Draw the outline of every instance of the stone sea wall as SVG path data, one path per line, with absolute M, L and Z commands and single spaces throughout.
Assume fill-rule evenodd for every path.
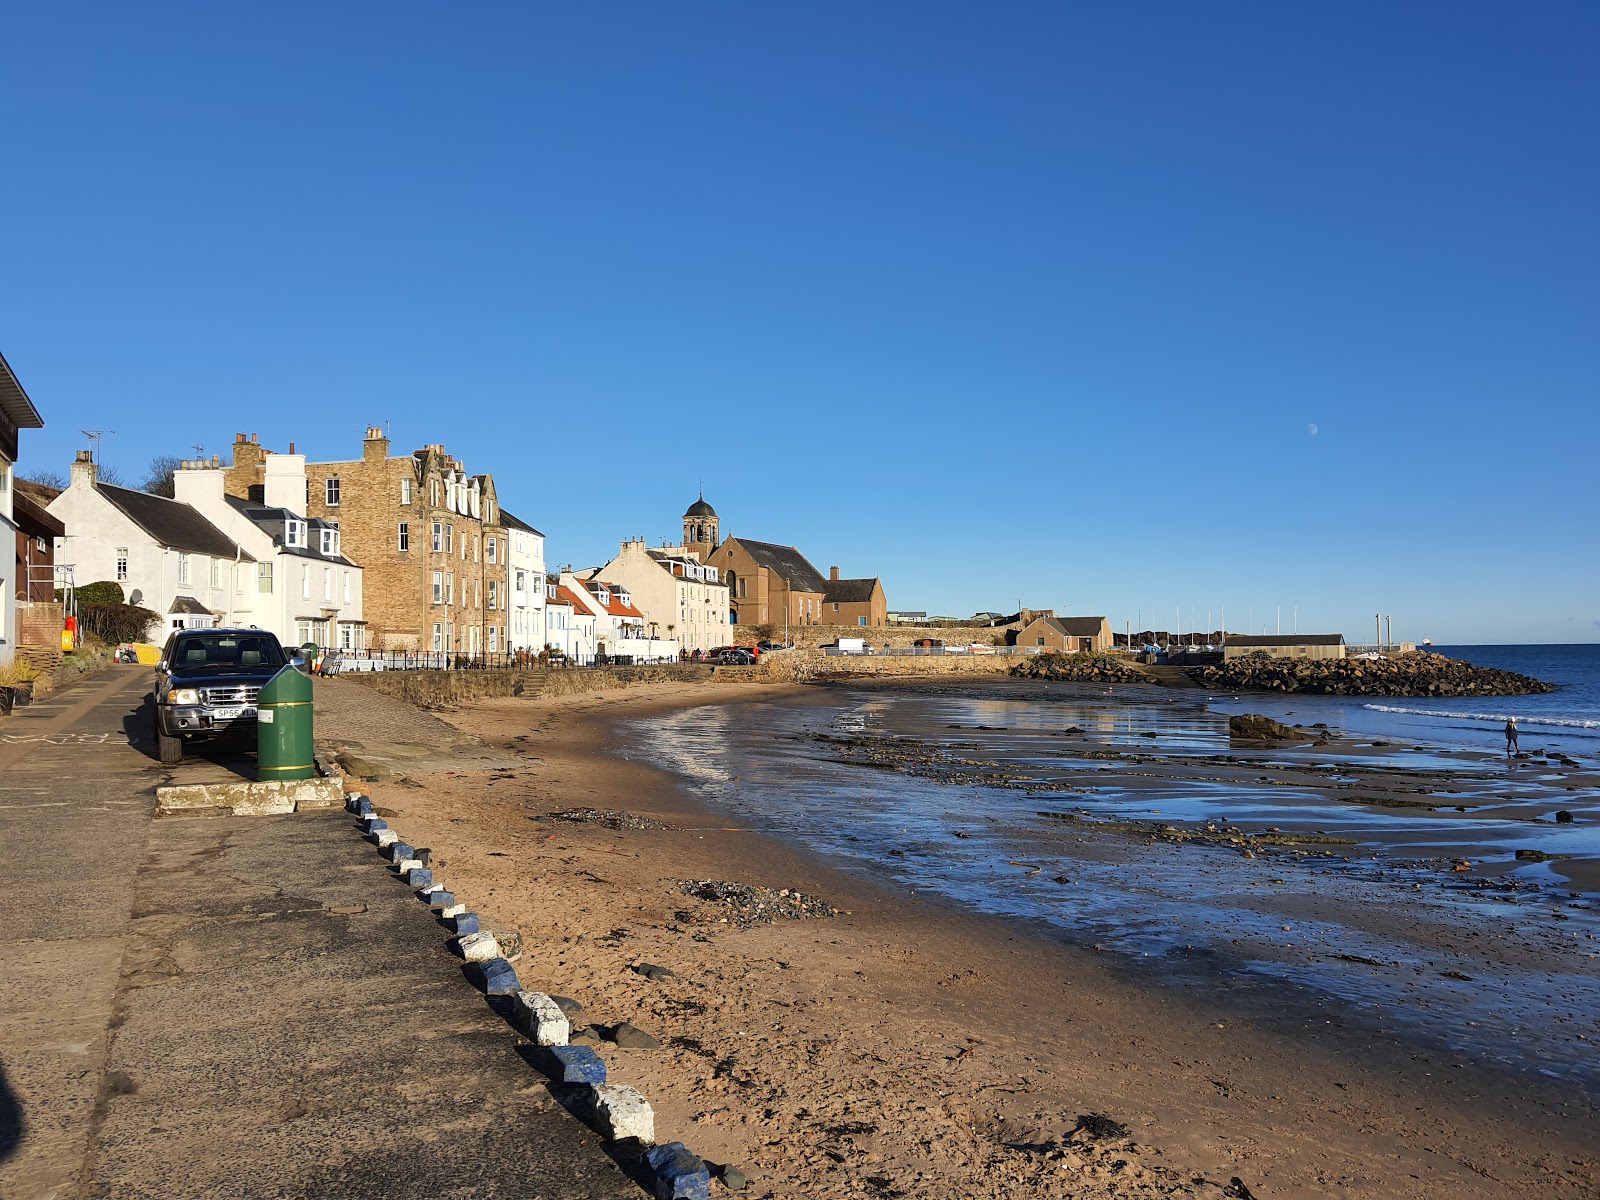
M 1025 659 L 1010 668 L 1010 674 L 1019 678 L 1031 678 L 1060 681 L 1095 683 L 1153 683 L 1151 674 L 1124 656 L 1082 653 L 1064 654 L 1047 653 Z
M 701 665 L 657 665 L 651 666 L 558 669 L 436 670 L 378 672 L 354 672 L 340 675 L 339 679 L 354 682 L 421 707 L 445 707 L 471 700 L 517 696 L 536 697 L 591 693 L 647 683 L 670 682 L 709 682 L 712 673 Z
M 862 638 L 874 646 L 908 647 L 923 639 L 936 639 L 948 645 L 994 645 L 996 636 L 1004 643 L 1005 628 L 892 625 L 884 626 L 855 626 L 825 624 L 789 626 L 788 638 L 797 649 L 814 648 L 833 643 L 840 638 Z M 754 644 L 765 638 L 755 627 L 740 625 L 733 628 L 734 644 Z M 785 635 L 781 623 L 775 627 L 773 640 L 782 641 Z
M 1017 661 L 1016 657 L 999 655 L 861 656 L 827 656 L 819 649 L 798 649 L 762 655 L 760 673 L 767 681 L 779 683 L 801 683 L 853 677 L 980 675 L 998 675 L 1006 673 Z
M 1351 658 L 1331 660 L 1262 659 L 1242 658 L 1217 666 L 1195 669 L 1190 676 L 1203 685 L 1216 690 L 1405 697 L 1520 695 L 1555 691 L 1555 686 L 1524 675 L 1481 666 L 1427 652 L 1419 651 L 1378 659 Z

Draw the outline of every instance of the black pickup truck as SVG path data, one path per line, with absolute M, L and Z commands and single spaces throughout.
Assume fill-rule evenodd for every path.
M 261 687 L 290 662 L 274 634 L 258 629 L 193 629 L 173 632 L 157 665 L 155 733 L 160 761 L 169 764 L 181 762 L 186 744 L 254 733 L 257 713 L 256 703 Z

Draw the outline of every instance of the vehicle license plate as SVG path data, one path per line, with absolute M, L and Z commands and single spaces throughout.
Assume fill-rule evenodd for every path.
M 215 709 L 213 713 L 213 720 L 233 720 L 248 715 L 254 715 L 255 709 L 248 707 L 225 707 Z

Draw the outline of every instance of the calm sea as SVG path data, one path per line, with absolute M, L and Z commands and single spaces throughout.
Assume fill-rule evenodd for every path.
M 1600 644 L 1433 647 L 1435 652 L 1481 665 L 1518 672 L 1558 685 L 1557 692 L 1529 696 L 1440 699 L 1371 699 L 1311 696 L 1275 697 L 1252 695 L 1213 698 L 1211 706 L 1222 713 L 1259 712 L 1276 717 L 1288 711 L 1300 722 L 1321 721 L 1348 732 L 1447 745 L 1497 749 L 1504 747 L 1503 728 L 1508 718 L 1516 717 L 1525 749 L 1541 745 L 1577 753 L 1600 750 Z

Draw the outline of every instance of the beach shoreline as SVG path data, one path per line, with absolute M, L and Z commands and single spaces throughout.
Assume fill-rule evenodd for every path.
M 616 1078 L 638 1084 L 656 1104 L 660 1131 L 719 1161 L 740 1162 L 757 1181 L 753 1195 L 1228 1195 L 1235 1176 L 1258 1195 L 1588 1195 L 1600 1179 L 1592 1142 L 1595 1106 L 1573 1087 L 1516 1074 L 1316 1015 L 1313 996 L 1290 1018 L 1216 963 L 1208 987 L 1162 985 L 1118 960 L 1019 920 L 981 914 L 861 873 L 732 819 L 640 755 L 639 723 L 688 708 L 814 697 L 821 689 L 705 684 L 657 686 L 550 701 L 500 700 L 465 706 L 447 719 L 505 756 L 491 772 L 415 769 L 372 790 L 494 927 L 522 931 L 524 984 L 582 1000 L 587 1021 L 636 1024 L 667 1044 L 651 1050 L 605 1048 Z M 714 908 L 684 895 L 681 880 L 720 879 L 819 896 L 844 910 L 833 919 L 718 925 Z M 548 813 L 578 808 L 624 811 L 674 828 L 641 829 L 549 819 Z M 1079 1126 L 1092 1113 L 1126 1124 L 1132 1139 L 1096 1139 Z M 656 984 L 628 969 L 642 960 L 669 967 L 677 977 Z

